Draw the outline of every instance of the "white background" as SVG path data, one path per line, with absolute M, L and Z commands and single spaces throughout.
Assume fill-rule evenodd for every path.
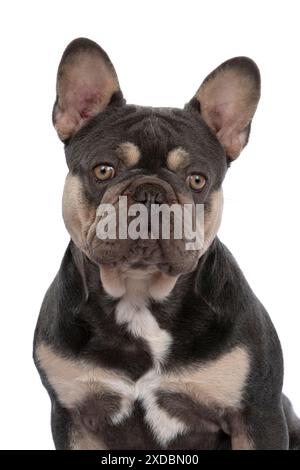
M 95 40 L 108 52 L 116 68 L 127 102 L 155 106 L 181 106 L 191 98 L 205 76 L 224 60 L 237 55 L 248 55 L 258 63 L 262 74 L 262 97 L 253 125 L 250 143 L 228 173 L 225 185 L 225 208 L 220 237 L 233 252 L 255 292 L 269 311 L 281 339 L 285 360 L 285 389 L 300 414 L 299 341 L 300 312 L 299 287 L 300 247 L 299 202 L 300 157 L 299 152 L 300 65 L 299 2 L 295 1 L 178 1 L 172 0 L 124 1 L 1 1 L 0 11 L 1 83 L 0 91 L 1 147 L 0 185 L 1 197 L 1 355 L 0 445 L 2 449 L 53 449 L 50 431 L 50 402 L 31 360 L 32 336 L 43 296 L 58 268 L 69 238 L 61 219 L 61 197 L 66 169 L 62 145 L 56 136 L 51 123 L 51 110 L 55 95 L 55 79 L 58 62 L 65 46 L 75 37 L 85 36 Z

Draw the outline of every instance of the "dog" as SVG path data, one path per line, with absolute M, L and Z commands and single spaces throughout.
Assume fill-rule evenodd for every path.
M 126 104 L 115 70 L 106 52 L 97 43 L 81 37 L 71 42 L 64 52 L 57 72 L 57 96 L 53 110 L 53 125 L 64 144 L 68 169 L 63 198 L 63 218 L 71 239 L 56 277 L 45 295 L 34 336 L 34 361 L 52 402 L 51 425 L 56 449 L 131 449 L 184 450 L 219 449 L 300 449 L 300 423 L 287 397 L 282 394 L 283 362 L 280 342 L 268 314 L 253 293 L 232 255 L 217 237 L 222 213 L 222 183 L 230 165 L 238 156 L 248 141 L 251 123 L 260 97 L 260 73 L 255 63 L 249 58 L 239 57 L 226 61 L 211 73 L 183 109 L 145 107 Z M 204 240 L 200 248 L 187 251 L 184 239 L 123 239 L 100 239 L 96 233 L 101 217 L 98 212 L 99 204 L 109 204 L 119 212 L 117 201 L 126 196 L 129 208 L 136 203 L 148 209 L 155 204 L 204 206 Z

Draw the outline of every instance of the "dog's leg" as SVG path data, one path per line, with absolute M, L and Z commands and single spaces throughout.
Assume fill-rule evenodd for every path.
M 287 423 L 281 402 L 279 405 L 273 407 L 271 406 L 267 409 L 264 407 L 258 407 L 254 405 L 240 416 L 231 422 L 231 441 L 233 450 L 287 450 L 289 441 Z
M 300 450 L 300 420 L 294 411 L 291 403 L 289 399 L 282 393 L 282 399 L 284 412 L 286 419 L 288 428 L 289 436 L 289 449 L 294 450 Z
M 52 399 L 51 416 L 51 426 L 54 443 L 57 450 L 66 450 L 70 449 L 70 445 L 71 435 L 73 424 L 71 415 L 69 411 L 61 406 L 55 399 Z
M 52 434 L 56 450 L 105 450 L 106 446 L 95 436 L 86 429 L 75 414 L 63 407 L 55 400 L 52 401 L 51 420 Z

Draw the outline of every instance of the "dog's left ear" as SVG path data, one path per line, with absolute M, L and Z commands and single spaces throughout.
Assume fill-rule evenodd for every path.
M 227 156 L 232 160 L 238 157 L 242 149 L 247 143 L 250 131 L 250 127 L 260 96 L 260 74 L 257 65 L 250 59 L 246 57 L 237 57 L 224 62 L 207 77 L 188 106 L 196 104 L 200 111 L 202 118 L 208 126 L 215 134 L 225 151 Z

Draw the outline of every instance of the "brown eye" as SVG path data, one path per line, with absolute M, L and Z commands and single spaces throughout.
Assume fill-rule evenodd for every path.
M 187 181 L 191 189 L 195 191 L 199 191 L 202 190 L 206 183 L 206 179 L 203 175 L 199 174 L 188 175 Z
M 115 174 L 115 171 L 113 167 L 108 165 L 106 165 L 102 164 L 104 165 L 99 165 L 94 168 L 93 171 L 95 176 L 98 181 L 103 181 L 108 180 L 113 178 Z

